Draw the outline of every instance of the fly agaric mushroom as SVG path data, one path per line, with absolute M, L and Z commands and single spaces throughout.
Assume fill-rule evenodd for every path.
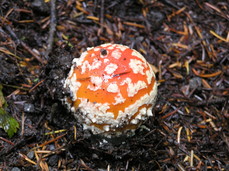
M 112 44 L 103 44 L 93 48 L 89 48 L 78 58 L 73 59 L 73 65 L 69 74 L 65 82 L 65 89 L 67 87 L 72 97 L 66 97 L 66 102 L 80 123 L 82 123 L 84 128 L 91 130 L 93 134 L 101 134 L 109 137 L 112 135 L 118 135 L 129 130 L 134 130 L 145 120 L 150 116 L 152 116 L 152 108 L 155 102 L 157 91 L 157 86 L 154 73 L 151 66 L 140 53 L 126 46 L 118 44 Z M 80 112 L 76 112 L 78 108 Z

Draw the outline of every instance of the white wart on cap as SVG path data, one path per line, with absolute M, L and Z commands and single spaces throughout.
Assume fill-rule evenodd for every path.
M 157 86 L 154 73 L 150 65 L 140 53 L 135 50 L 129 48 L 129 47 L 118 44 L 105 44 L 92 48 L 90 48 L 79 57 L 73 60 L 73 65 L 69 74 L 65 82 L 65 87 L 68 88 L 72 97 L 66 97 L 66 102 L 73 112 L 78 121 L 82 123 L 85 129 L 90 129 L 93 134 L 101 134 L 106 136 L 119 135 L 130 130 L 134 130 L 145 120 L 150 116 L 152 116 L 152 108 L 155 102 L 157 91 Z M 80 113 L 75 111 L 79 109 Z

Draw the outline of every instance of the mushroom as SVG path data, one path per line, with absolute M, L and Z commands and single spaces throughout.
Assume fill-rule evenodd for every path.
M 65 88 L 67 88 L 71 97 L 66 97 L 65 101 L 80 123 L 82 123 L 84 129 L 89 129 L 94 134 L 100 134 L 110 138 L 113 135 L 118 136 L 124 133 L 131 132 L 138 128 L 140 124 L 150 116 L 152 116 L 152 107 L 154 106 L 157 92 L 157 86 L 154 73 L 151 66 L 139 52 L 124 45 L 107 43 L 93 48 L 89 48 L 78 58 L 73 59 L 73 64 L 66 80 L 65 81 Z

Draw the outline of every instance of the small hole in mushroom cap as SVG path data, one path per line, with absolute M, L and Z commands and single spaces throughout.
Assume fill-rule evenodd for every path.
M 108 55 L 107 54 L 107 50 L 105 49 L 101 49 L 100 51 L 102 56 Z

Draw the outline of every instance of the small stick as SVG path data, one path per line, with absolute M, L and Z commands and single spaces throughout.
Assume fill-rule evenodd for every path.
M 7 31 L 8 31 L 10 35 L 16 42 L 17 45 L 17 43 L 19 44 L 25 49 L 33 56 L 40 62 L 43 64 L 45 64 L 48 62 L 44 60 L 40 57 L 40 56 L 33 52 L 30 47 L 27 46 L 24 42 L 20 40 L 10 27 L 7 25 L 5 27 Z
M 48 59 L 48 57 L 50 53 L 52 50 L 53 44 L 54 34 L 56 30 L 56 0 L 52 0 L 50 1 L 51 5 L 50 14 L 51 15 L 50 20 L 50 27 L 48 41 L 47 48 L 45 54 L 46 59 Z
M 2 137 L 0 137 L 0 140 L 7 142 L 8 144 L 15 145 L 14 143 Z

